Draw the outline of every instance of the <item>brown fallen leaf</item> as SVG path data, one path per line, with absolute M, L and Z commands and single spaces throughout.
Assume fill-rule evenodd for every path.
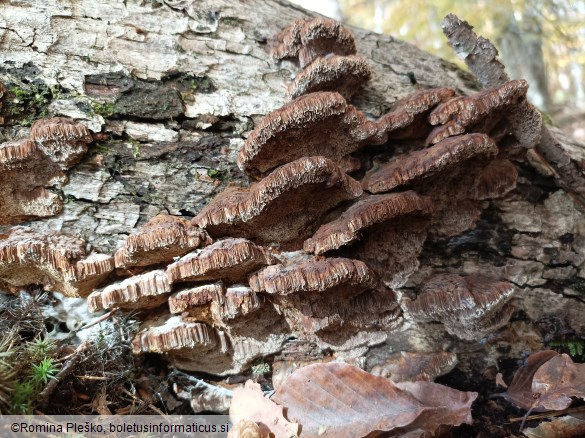
M 585 400 L 585 364 L 574 363 L 566 353 L 553 357 L 539 368 L 534 375 L 532 382 L 532 390 L 533 394 L 540 394 L 538 405 L 548 410 L 562 410 L 568 408 L 572 401 L 571 397 L 577 397 Z
M 263 438 L 268 437 L 270 433 L 276 438 L 286 438 L 297 437 L 299 433 L 299 425 L 288 421 L 284 416 L 283 412 L 283 408 L 264 396 L 259 384 L 252 381 L 248 380 L 243 388 L 237 388 L 233 391 L 233 395 L 229 413 L 232 424 L 238 424 L 242 420 L 247 420 L 256 423 L 260 432 L 259 436 Z
M 464 392 L 435 383 L 424 381 L 417 382 L 401 382 L 397 384 L 398 387 L 407 391 L 423 404 L 428 407 L 408 428 L 408 430 L 417 428 L 426 432 L 430 432 L 434 436 L 436 431 L 442 426 L 458 426 L 464 423 L 471 424 L 472 420 L 471 413 L 471 405 L 478 395 L 476 392 Z
M 242 419 L 230 429 L 227 438 L 262 438 L 262 434 L 259 427 L 254 421 Z
M 579 419 L 572 416 L 566 416 L 557 418 L 549 422 L 544 422 L 535 428 L 531 428 L 523 430 L 522 433 L 529 438 L 581 438 L 585 436 L 585 420 Z
M 430 431 L 434 432 L 438 424 L 443 424 L 438 417 L 447 418 L 447 424 L 458 424 L 469 419 L 469 407 L 477 394 L 467 392 L 465 396 L 458 395 L 451 397 L 456 390 L 427 382 L 410 383 L 408 390 L 402 389 L 391 381 L 381 377 L 374 376 L 356 367 L 341 363 L 327 363 L 310 365 L 294 372 L 279 388 L 273 397 L 276 402 L 286 407 L 289 419 L 302 425 L 302 437 L 335 437 L 339 438 L 373 436 L 377 432 L 400 431 L 400 436 L 418 437 Z M 451 403 L 456 401 L 461 402 L 468 407 L 463 414 L 451 423 Z M 466 408 L 459 404 L 452 410 L 464 412 Z M 424 391 L 430 391 L 430 394 L 422 395 Z M 416 421 L 419 417 L 424 419 L 420 422 Z
M 551 350 L 545 350 L 533 354 L 528 358 L 526 364 L 516 372 L 507 392 L 503 393 L 503 397 L 523 409 L 529 410 L 533 409 L 537 412 L 544 410 L 544 408 L 537 408 L 538 402 L 534 397 L 532 390 L 532 383 L 534 375 L 541 366 L 559 353 Z

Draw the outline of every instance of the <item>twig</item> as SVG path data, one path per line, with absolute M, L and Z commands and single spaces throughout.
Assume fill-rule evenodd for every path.
M 114 309 L 95 320 L 83 326 L 76 331 L 79 331 L 84 330 L 93 326 L 107 319 L 113 315 L 114 313 L 118 311 L 118 308 L 114 308 Z
M 89 341 L 87 340 L 80 344 L 77 348 L 54 378 L 50 380 L 38 397 L 40 410 L 43 411 L 47 408 L 52 394 L 63 379 L 67 377 L 73 372 L 75 367 L 81 360 L 83 356 L 82 353 L 88 349 L 89 345 Z

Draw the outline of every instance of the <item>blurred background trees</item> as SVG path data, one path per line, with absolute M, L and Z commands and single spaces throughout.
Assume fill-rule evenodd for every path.
M 529 96 L 532 103 L 548 114 L 554 122 L 581 140 L 585 140 L 585 0 L 482 0 L 474 2 L 451 0 L 291 0 L 299 5 L 351 25 L 387 34 L 412 43 L 422 49 L 463 66 L 448 46 L 441 30 L 440 22 L 447 13 L 452 12 L 475 27 L 476 33 L 488 38 L 499 48 L 501 58 L 512 78 L 526 78 L 530 84 Z

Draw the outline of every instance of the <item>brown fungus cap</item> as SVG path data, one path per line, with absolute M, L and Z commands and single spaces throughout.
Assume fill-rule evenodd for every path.
M 362 261 L 343 258 L 329 258 L 321 260 L 314 258 L 303 258 L 296 262 L 294 258 L 285 265 L 279 264 L 267 267 L 251 275 L 249 281 L 251 288 L 256 292 L 264 292 L 274 295 L 285 295 L 304 292 L 313 292 L 322 293 L 330 291 L 335 292 L 336 296 L 354 295 L 364 290 L 376 287 L 378 283 L 377 275 Z
M 40 119 L 32 125 L 30 139 L 8 142 L 0 144 L 0 170 L 2 174 L 0 181 L 0 204 L 3 208 L 0 212 L 0 224 L 14 224 L 38 217 L 46 217 L 58 214 L 61 210 L 63 205 L 59 197 L 46 189 L 58 185 L 67 181 L 64 171 L 81 159 L 87 150 L 87 144 L 93 140 L 90 131 L 84 126 L 66 118 Z
M 167 215 L 158 215 L 151 219 L 134 234 L 128 237 L 122 248 L 117 251 L 115 255 L 116 268 L 123 268 L 133 266 L 148 266 L 171 261 L 176 257 L 182 256 L 200 246 L 210 244 L 211 240 L 204 231 L 191 225 L 189 220 L 179 217 Z
M 431 278 L 423 284 L 416 300 L 406 300 L 403 304 L 404 309 L 411 317 L 420 322 L 433 321 L 439 321 L 443 323 L 448 332 L 460 338 L 469 340 L 480 339 L 506 324 L 510 317 L 512 306 L 505 306 L 514 291 L 514 287 L 509 283 L 478 275 L 464 277 L 454 274 L 440 274 Z
M 318 18 L 298 19 L 278 34 L 272 43 L 271 52 L 272 56 L 277 59 L 298 59 L 300 66 L 304 67 L 319 57 L 323 57 L 328 54 L 351 55 L 356 53 L 355 42 L 352 34 L 336 20 Z
M 344 98 L 349 100 L 371 77 L 371 71 L 365 58 L 356 55 L 344 56 L 333 55 L 325 58 L 318 58 L 306 67 L 297 75 L 292 83 L 287 87 L 287 98 L 292 100 L 302 95 L 320 91 L 335 91 L 341 94 Z
M 488 132 L 498 121 L 506 116 L 506 109 L 520 102 L 525 98 L 528 87 L 526 80 L 512 80 L 496 88 L 485 90 L 469 96 L 453 98 L 436 108 L 429 116 L 429 120 L 432 125 L 440 125 L 432 131 L 427 140 L 427 144 L 434 144 L 449 136 L 458 135 L 472 130 L 476 132 Z
M 339 218 L 332 222 L 322 225 L 312 237 L 304 242 L 304 250 L 311 253 L 320 254 L 351 243 L 359 239 L 362 231 L 374 225 L 383 223 L 401 217 L 413 214 L 426 215 L 433 213 L 433 204 L 430 198 L 420 196 L 413 191 L 402 192 L 384 195 L 373 195 L 360 200 L 343 213 Z
M 302 96 L 267 115 L 257 127 L 252 131 L 238 155 L 238 167 L 253 177 L 260 177 L 276 167 L 303 157 L 320 155 L 337 162 L 344 156 L 357 150 L 367 144 L 382 144 L 386 139 L 380 132 L 376 122 L 367 120 L 364 114 L 347 103 L 341 94 L 334 92 L 318 92 Z
M 165 272 L 161 270 L 157 270 L 132 277 L 121 282 L 114 283 L 109 285 L 103 289 L 92 292 L 87 298 L 88 308 L 90 312 L 94 312 L 118 307 L 122 309 L 140 309 L 155 308 L 166 302 L 171 289 Z
M 449 88 L 432 88 L 430 89 L 420 90 L 407 97 L 396 102 L 393 106 L 391 111 L 381 117 L 377 122 L 381 131 L 387 134 L 389 139 L 414 139 L 423 138 L 429 133 L 430 129 L 429 125 L 426 119 L 427 114 L 434 108 L 441 103 L 447 101 L 454 96 L 455 91 Z
M 178 315 L 164 320 L 160 318 L 145 322 L 142 331 L 135 336 L 132 342 L 133 354 L 150 353 L 166 354 L 177 367 L 187 370 L 221 374 L 232 367 L 232 350 L 231 343 L 225 334 L 204 323 L 185 322 Z
M 241 238 L 231 238 L 224 240 L 218 241 L 201 250 L 198 250 L 183 257 L 176 262 L 168 266 L 167 271 L 168 278 L 171 283 L 190 281 L 222 280 L 232 283 L 236 283 L 245 279 L 249 273 L 276 261 L 267 249 Z
M 217 326 L 226 326 L 228 321 L 244 316 L 259 309 L 265 301 L 250 288 L 245 286 L 238 286 L 226 287 L 223 283 L 219 283 L 204 285 L 177 292 L 168 299 L 171 313 L 182 313 L 190 320 L 205 322 Z
M 78 297 L 87 295 L 106 278 L 113 269 L 113 259 L 109 256 L 101 254 L 87 254 L 85 249 L 86 245 L 83 240 L 62 234 L 57 234 L 42 235 L 31 229 L 23 227 L 14 227 L 11 231 L 10 235 L 0 241 L 0 280 L 14 287 L 40 284 L 47 290 L 60 292 L 68 296 Z
M 394 161 L 367 175 L 363 182 L 364 189 L 372 193 L 378 193 L 392 190 L 397 187 L 415 182 L 454 168 L 463 167 L 465 162 L 471 159 L 484 158 L 492 158 L 497 154 L 498 149 L 494 142 L 486 135 L 474 133 L 446 139 L 435 145 L 426 149 L 413 152 L 399 157 Z
M 78 162 L 87 150 L 87 144 L 93 141 L 91 133 L 85 126 L 70 119 L 62 117 L 53 117 L 55 118 L 41 119 L 37 121 L 31 126 L 30 139 L 36 143 L 40 150 L 54 162 L 58 163 L 64 167 L 69 167 Z
M 330 160 L 322 157 L 309 157 L 299 159 L 278 168 L 266 178 L 247 189 L 233 189 L 217 197 L 200 212 L 193 220 L 194 225 L 206 230 L 212 237 L 232 235 L 237 236 L 252 237 L 264 242 L 288 242 L 309 237 L 323 215 L 343 201 L 359 197 L 363 193 L 360 184 L 348 176 Z

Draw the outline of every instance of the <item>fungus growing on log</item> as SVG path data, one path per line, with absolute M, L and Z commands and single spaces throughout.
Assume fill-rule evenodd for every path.
M 360 261 L 340 258 L 329 258 L 324 260 L 310 259 L 303 259 L 298 262 L 294 260 L 286 265 L 279 264 L 267 267 L 251 275 L 249 280 L 251 288 L 256 292 L 263 292 L 278 295 L 286 295 L 301 292 L 312 292 L 323 293 L 333 289 L 338 297 L 353 295 L 366 289 L 375 287 L 378 281 L 376 274 Z
M 384 342 L 405 317 L 423 321 L 439 319 L 449 332 L 470 340 L 482 337 L 506 323 L 513 307 L 505 305 L 513 289 L 508 283 L 477 277 L 460 277 L 449 273 L 427 281 L 417 300 L 398 303 L 396 289 L 403 286 L 418 266 L 422 247 L 429 240 L 454 236 L 474 227 L 489 199 L 502 196 L 514 188 L 518 173 L 513 163 L 502 157 L 490 131 L 502 113 L 524 98 L 526 83 L 518 81 L 467 97 L 456 97 L 450 88 L 422 89 L 392 105 L 392 110 L 373 121 L 345 100 L 371 75 L 365 59 L 355 56 L 352 35 L 331 20 L 300 20 L 281 33 L 272 53 L 279 59 L 298 58 L 303 69 L 288 90 L 294 100 L 268 114 L 249 135 L 238 155 L 238 167 L 257 180 L 247 187 L 230 185 L 202 209 L 191 222 L 168 216 L 157 216 L 134 234 L 116 254 L 117 267 L 166 265 L 166 282 L 157 299 L 168 301 L 168 308 L 149 313 L 133 344 L 134 352 L 162 352 L 179 368 L 221 375 L 238 372 L 249 366 L 255 358 L 280 353 L 294 342 L 311 344 L 318 354 L 309 361 L 322 360 L 326 350 L 329 358 L 361 359 L 368 348 Z M 420 368 L 405 369 L 406 365 L 381 364 L 382 372 L 429 378 L 454 366 L 456 358 L 449 354 L 420 357 Z M 442 140 L 425 149 L 419 149 L 433 129 L 448 132 L 452 123 L 467 134 Z M 99 306 L 134 306 L 134 290 L 122 300 Z M 148 273 L 121 282 L 136 289 L 143 278 L 160 274 Z M 105 290 L 113 294 L 118 284 L 104 290 L 99 299 L 106 301 Z M 345 174 L 354 171 L 357 180 Z M 341 40 L 352 44 L 334 45 Z
M 70 119 L 62 117 L 53 117 L 55 118 L 41 119 L 37 121 L 32 125 L 30 133 L 30 140 L 35 142 L 41 151 L 54 162 L 64 167 L 69 167 L 78 162 L 87 150 L 87 144 L 93 140 L 91 133 L 85 126 Z
M 308 237 L 319 219 L 330 210 L 345 200 L 354 199 L 363 194 L 359 183 L 347 175 L 330 160 L 322 157 L 310 157 L 299 159 L 278 168 L 263 180 L 246 189 L 234 190 L 211 201 L 192 221 L 194 225 L 206 230 L 212 237 L 227 236 L 237 236 L 255 238 L 264 242 L 287 242 Z
M 158 307 L 167 301 L 168 295 L 171 291 L 171 287 L 164 271 L 160 270 L 156 270 L 129 278 L 121 282 L 110 284 L 102 290 L 98 290 L 91 293 L 87 298 L 88 308 L 90 312 L 96 312 L 100 310 L 105 310 L 117 307 L 124 309 L 145 309 Z
M 363 183 L 364 189 L 372 193 L 379 193 L 389 191 L 397 187 L 415 182 L 438 174 L 456 167 L 464 167 L 463 163 L 471 159 L 488 159 L 496 156 L 498 149 L 494 142 L 485 134 L 470 134 L 446 139 L 430 148 L 413 152 L 399 158 L 367 176 Z
M 277 35 L 271 49 L 272 56 L 277 59 L 297 59 L 301 67 L 305 67 L 316 58 L 329 54 L 346 55 L 351 55 L 356 53 L 354 38 L 350 31 L 334 20 L 317 18 L 296 20 Z
M 0 144 L 0 169 L 2 176 L 0 183 L 0 204 L 3 208 L 0 212 L 0 225 L 20 223 L 31 218 L 54 216 L 61 211 L 63 204 L 57 195 L 46 189 L 63 184 L 67 179 L 65 171 L 80 160 L 87 150 L 87 144 L 93 140 L 90 132 L 85 126 L 66 118 L 40 119 L 33 124 L 29 138 Z
M 433 321 L 439 321 L 443 323 L 448 332 L 462 339 L 473 340 L 478 340 L 506 324 L 513 311 L 513 307 L 506 305 L 514 291 L 514 287 L 509 283 L 478 275 L 464 277 L 454 274 L 440 274 L 431 278 L 423 284 L 416 300 L 403 302 L 403 306 L 408 315 L 420 322 Z
M 291 84 L 287 87 L 287 97 L 292 100 L 297 98 L 302 95 L 320 91 L 335 91 L 341 94 L 344 98 L 349 100 L 371 77 L 371 72 L 366 59 L 358 55 L 342 56 L 335 55 L 324 58 L 319 58 L 311 63 L 297 75 Z
M 485 90 L 469 96 L 455 97 L 437 107 L 429 116 L 429 120 L 432 125 L 440 125 L 432 131 L 427 140 L 427 144 L 434 144 L 448 137 L 465 133 L 470 129 L 476 132 L 488 132 L 501 119 L 505 117 L 506 110 L 515 105 L 526 96 L 528 85 L 525 80 L 512 80 L 496 88 Z
M 231 346 L 224 333 L 218 331 L 204 323 L 191 323 L 182 321 L 180 317 L 176 316 L 166 319 L 162 325 L 159 320 L 152 320 L 145 324 L 142 330 L 134 339 L 132 343 L 132 349 L 135 354 L 144 353 L 153 353 L 166 354 L 172 362 L 177 364 L 178 368 L 195 371 L 203 371 L 220 374 L 231 368 L 232 364 L 230 352 Z
M 347 210 L 335 221 L 322 225 L 312 237 L 304 242 L 304 250 L 316 254 L 322 254 L 328 251 L 340 248 L 357 240 L 361 237 L 361 232 L 374 225 L 384 223 L 400 217 L 411 215 L 430 215 L 433 211 L 433 204 L 431 199 L 417 195 L 413 190 L 408 192 L 369 196 L 360 200 Z
M 199 251 L 191 253 L 183 257 L 176 262 L 168 266 L 167 271 L 168 278 L 171 283 L 191 281 L 226 280 L 234 283 L 244 280 L 249 273 L 267 265 L 274 263 L 275 259 L 267 250 L 245 239 L 233 238 L 216 242 Z
M 213 284 L 203 285 L 180 291 L 172 295 L 168 300 L 171 313 L 180 313 L 189 320 L 205 322 L 219 326 L 225 326 L 234 319 L 247 315 L 261 308 L 264 303 L 263 297 L 255 293 L 251 288 L 244 286 L 238 286 L 226 287 L 223 282 Z
M 85 242 L 80 239 L 59 233 L 49 234 L 40 234 L 31 229 L 23 227 L 13 227 L 8 236 L 0 240 L 0 280 L 14 288 L 36 284 L 42 285 L 46 290 L 59 292 L 71 297 L 85 296 L 106 279 L 114 267 L 113 258 L 103 254 L 87 254 Z
M 377 120 L 368 120 L 365 114 L 346 102 L 342 95 L 337 92 L 315 92 L 300 97 L 269 113 L 252 132 L 246 141 L 238 156 L 238 166 L 252 177 L 259 178 L 278 166 L 304 156 L 320 155 L 328 158 L 337 164 L 344 157 L 366 146 L 384 144 L 389 137 L 395 139 L 418 138 L 427 134 L 424 117 L 433 107 L 451 97 L 454 92 L 447 88 L 439 88 L 420 91 L 396 103 L 392 111 Z
M 302 96 L 267 115 L 248 137 L 238 156 L 238 166 L 245 172 L 254 177 L 260 177 L 276 167 L 307 156 L 323 156 L 337 163 L 340 158 L 367 144 L 382 144 L 385 140 L 384 134 L 380 133 L 376 122 L 367 120 L 365 115 L 346 103 L 342 95 L 336 92 L 317 92 Z
M 182 256 L 200 246 L 210 244 L 211 240 L 204 231 L 190 225 L 188 220 L 180 217 L 165 215 L 158 215 L 151 219 L 134 234 L 128 237 L 122 248 L 115 252 L 115 261 L 117 269 L 133 266 L 148 266 L 171 261 L 176 257 Z

